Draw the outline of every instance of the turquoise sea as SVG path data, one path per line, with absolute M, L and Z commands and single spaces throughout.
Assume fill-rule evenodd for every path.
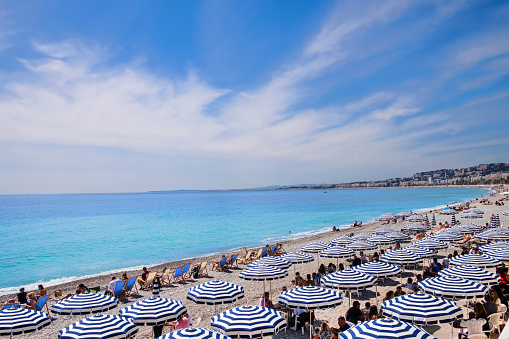
M 394 188 L 390 189 L 360 189 L 314 190 L 226 191 L 213 192 L 207 191 L 115 194 L 17 195 L 0 195 L 0 232 L 1 264 L 0 295 L 13 292 L 20 286 L 30 287 L 39 282 L 50 285 L 110 271 L 160 263 L 218 252 L 227 252 L 236 248 L 262 245 L 294 237 L 300 237 L 329 230 L 334 226 L 348 226 L 356 220 L 367 222 L 386 212 L 417 211 L 426 210 L 445 205 L 452 201 L 466 201 L 488 194 L 488 190 L 469 188 Z

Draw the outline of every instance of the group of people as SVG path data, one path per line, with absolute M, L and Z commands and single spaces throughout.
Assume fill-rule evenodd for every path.
M 38 285 L 38 290 L 27 293 L 24 287 L 20 287 L 20 291 L 17 295 L 17 302 L 15 298 L 8 299 L 3 305 L 19 304 L 19 306 L 28 309 L 36 310 L 36 305 L 40 297 L 47 295 L 47 291 L 43 285 Z

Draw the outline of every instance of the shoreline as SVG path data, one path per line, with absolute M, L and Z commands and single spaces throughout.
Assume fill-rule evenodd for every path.
M 91 285 L 86 283 L 101 279 L 110 279 L 112 275 L 121 276 L 123 272 L 127 272 L 129 276 L 140 275 L 144 266 L 160 270 L 165 267 L 171 268 L 182 265 L 189 262 L 193 264 L 202 261 L 206 260 L 210 262 L 213 258 L 221 255 L 222 251 L 219 251 L 205 254 L 195 257 L 184 258 L 161 263 L 148 264 L 131 267 L 108 270 L 103 272 L 76 277 L 75 276 L 55 278 L 48 281 L 36 282 L 14 287 L 7 287 L 0 289 L 0 294 L 0 298 L 11 297 L 15 296 L 20 287 L 24 287 L 27 292 L 32 291 L 36 291 L 39 284 L 44 285 L 47 290 L 52 291 L 66 288 L 69 284 L 73 285 L 77 282 L 81 282 L 90 287 Z M 337 236 L 345 235 L 346 230 L 354 231 L 349 225 L 331 225 L 330 227 L 320 229 L 300 232 L 295 235 L 269 238 L 260 240 L 260 244 L 266 241 L 270 244 L 276 243 L 282 243 L 286 245 L 297 242 L 299 243 L 303 242 L 308 243 L 320 238 L 324 235 L 329 234 L 338 234 Z M 381 222 L 375 221 L 376 217 L 363 223 L 362 231 L 371 231 L 374 226 L 380 226 Z M 417 209 L 413 212 L 417 214 L 423 214 L 442 209 L 448 205 L 438 205 L 434 207 Z M 464 185 L 461 187 L 474 188 L 482 188 L 490 190 L 490 194 L 494 192 L 492 188 L 479 185 Z M 236 248 L 228 249 L 225 253 L 235 253 L 240 252 L 241 248 Z M 325 230 L 331 229 L 335 226 L 339 229 L 335 232 Z M 252 249 L 261 247 L 262 245 L 252 247 Z M 367 189 L 365 188 L 352 188 L 355 189 Z M 1 290 L 9 290 L 4 293 Z M 420 186 L 424 188 L 429 186 Z M 465 201 L 474 201 L 466 199 Z M 302 236 L 297 235 L 302 233 Z M 355 231 L 359 230 L 357 227 Z

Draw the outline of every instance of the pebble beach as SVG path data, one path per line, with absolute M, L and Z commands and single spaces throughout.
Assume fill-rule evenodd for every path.
M 162 271 L 165 267 L 170 269 L 190 262 L 192 268 L 197 262 L 208 261 L 208 268 L 209 276 L 161 288 L 160 297 L 178 300 L 183 302 L 193 318 L 193 327 L 209 327 L 211 316 L 233 307 L 249 304 L 257 305 L 263 292 L 262 281 L 247 281 L 240 278 L 239 274 L 246 266 L 242 264 L 225 271 L 212 271 L 212 262 L 220 259 L 220 255 L 210 256 L 171 262 L 147 268 L 151 271 Z M 232 304 L 214 306 L 200 305 L 194 303 L 186 298 L 189 288 L 210 280 L 221 280 L 230 282 L 244 287 L 245 297 Z M 299 251 L 301 247 L 315 241 L 329 242 L 339 236 L 362 232 L 369 233 L 381 226 L 382 222 L 365 223 L 362 227 L 342 229 L 335 232 L 328 232 L 284 242 L 283 247 L 286 252 Z M 58 338 L 58 331 L 87 316 L 79 315 L 73 316 L 53 314 L 54 319 L 51 324 L 39 331 L 24 335 L 15 336 L 19 338 Z M 304 276 L 318 270 L 317 254 L 314 254 L 315 260 L 305 264 L 298 264 L 294 267 L 290 267 L 288 277 L 271 282 L 271 297 L 273 302 L 277 303 L 277 297 L 284 286 L 291 288 L 291 282 L 294 278 L 294 269 Z M 374 288 L 370 288 L 359 300 L 362 306 L 368 301 L 373 305 L 380 305 L 383 297 L 387 291 L 393 290 L 409 277 L 414 277 L 417 272 L 413 271 L 407 271 L 400 277 L 385 280 L 383 284 L 378 286 L 378 299 L 375 294 Z M 89 287 L 100 286 L 103 294 L 110 280 L 112 275 L 105 275 L 55 286 L 47 287 L 49 295 L 54 296 L 54 290 L 62 290 L 64 295 L 69 292 L 73 293 L 77 284 L 82 283 Z M 349 306 L 348 297 L 344 296 L 344 301 L 342 305 L 336 308 L 316 311 L 315 327 L 325 321 L 335 327 L 338 316 L 345 314 Z M 508 228 L 508 217 L 501 214 L 509 208 L 507 201 L 505 206 L 484 205 L 474 201 L 470 204 L 483 211 L 486 219 L 493 214 L 500 214 L 503 227 Z M 135 302 L 151 296 L 151 291 L 139 290 L 140 295 L 131 297 L 126 300 L 121 300 L 117 307 L 102 313 L 117 315 L 119 310 Z M 437 338 L 449 338 L 451 334 L 451 324 L 442 324 L 424 327 L 428 332 Z M 277 334 L 274 338 L 292 338 L 309 337 L 309 333 L 304 334 L 288 329 Z M 136 338 L 153 338 L 152 327 L 140 327 Z M 439 259 L 450 253 L 454 249 L 460 249 L 454 245 L 438 252 Z M 436 214 L 437 223 L 446 220 L 450 222 L 450 216 Z M 320 258 L 319 262 L 327 265 L 330 261 L 336 265 L 336 259 Z M 406 224 L 399 222 L 395 225 L 389 225 L 398 231 Z M 126 273 L 130 277 L 140 275 L 142 271 L 130 271 Z M 492 202 L 501 198 L 500 194 L 494 194 L 488 199 Z M 7 295 L 0 298 L 2 303 L 15 296 Z M 484 220 L 474 220 L 473 223 L 484 225 Z M 56 302 L 50 298 L 48 303 L 50 307 Z M 165 327 L 163 334 L 169 333 L 169 327 Z M 125 272 L 119 272 L 113 275 L 119 277 Z M 457 306 L 464 306 L 460 300 Z M 458 329 L 454 328 L 455 338 Z M 346 258 L 339 261 L 344 263 Z M 224 254 L 229 255 L 234 251 Z

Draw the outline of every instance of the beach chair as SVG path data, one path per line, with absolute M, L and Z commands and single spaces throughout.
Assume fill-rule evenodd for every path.
M 286 253 L 286 252 L 283 247 L 283 245 L 284 244 L 280 243 L 276 245 L 278 246 L 276 251 L 277 255 L 287 254 Z
M 247 264 L 251 263 L 252 250 L 249 250 L 245 255 L 245 256 L 237 258 L 237 261 L 243 264 Z
M 277 254 L 277 249 L 278 245 L 277 244 L 273 246 L 270 251 L 270 255 L 272 256 L 276 256 Z
M 234 267 L 234 266 L 238 268 L 237 260 L 238 256 L 237 254 L 236 254 L 229 258 L 229 259 L 227 263 L 227 267 L 231 267 L 230 268 Z
M 262 249 L 261 257 L 264 257 L 268 255 L 268 252 L 269 248 L 265 247 L 263 248 Z
M 48 301 L 49 296 L 41 296 L 35 306 L 35 310 L 38 311 L 42 311 L 44 307 L 45 305 L 46 307 L 46 311 L 49 315 L 50 312 L 47 303 L 47 299 Z
M 188 276 L 190 271 L 189 269 L 191 264 L 190 263 L 186 263 L 182 268 L 181 279 L 184 282 L 186 282 L 186 277 L 189 278 Z
M 124 280 L 120 281 L 116 281 L 113 290 L 113 297 L 116 297 L 120 299 L 125 299 L 125 291 L 126 281 Z
M 262 257 L 262 253 L 264 248 L 260 248 L 260 250 L 259 248 L 256 254 L 251 260 L 254 261 L 260 259 Z
M 157 276 L 158 271 L 152 271 L 148 274 L 146 282 L 144 284 L 144 288 L 149 289 L 151 289 L 152 286 L 156 276 Z
M 217 271 L 218 270 L 223 270 L 223 267 L 224 269 L 227 262 L 228 258 L 229 257 L 223 256 L 219 262 L 213 262 L 213 264 L 212 269 Z
M 19 303 L 13 303 L 11 304 L 7 304 L 3 305 L 2 309 L 4 310 L 9 309 L 17 309 L 19 307 Z
M 138 291 L 135 282 L 136 284 L 137 277 L 132 277 L 127 280 L 125 288 L 125 293 L 126 297 L 131 295 L 133 292 L 133 288 L 136 289 L 135 295 L 139 295 L 139 293 Z
M 177 283 L 181 276 L 183 267 L 181 266 L 177 267 L 176 266 L 173 276 L 169 279 L 171 279 L 170 283 Z
M 207 267 L 208 261 L 203 261 L 205 262 L 201 262 L 201 263 L 198 274 L 199 277 L 208 277 L 209 275 Z

